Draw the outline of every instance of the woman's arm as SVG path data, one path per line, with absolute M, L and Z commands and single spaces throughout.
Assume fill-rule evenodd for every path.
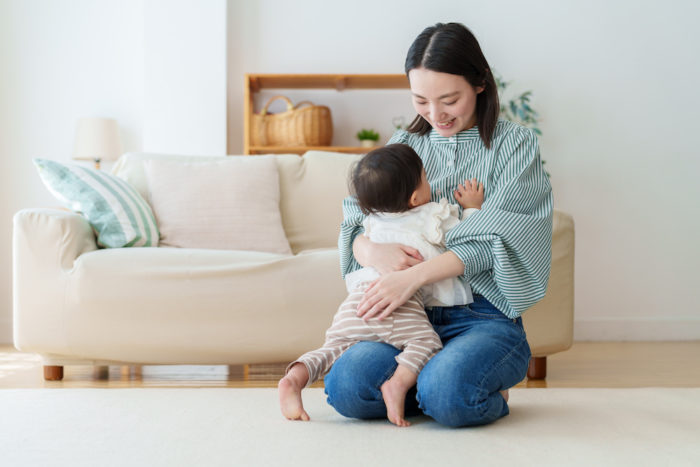
M 364 235 L 358 235 L 353 244 L 353 253 L 358 263 L 364 267 L 373 267 L 380 274 L 384 274 L 395 271 L 403 270 L 419 264 L 423 261 L 423 257 L 417 249 L 405 245 L 394 243 L 375 243 L 370 240 Z
M 459 257 L 464 265 L 463 277 L 469 281 L 470 285 L 510 318 L 516 318 L 544 296 L 548 282 L 551 263 L 551 244 L 553 209 L 551 186 L 541 164 L 539 147 L 536 135 L 532 131 L 522 127 L 516 127 L 509 134 L 505 135 L 492 171 L 494 183 L 481 209 L 445 234 L 445 245 Z
M 358 316 L 364 316 L 364 320 L 378 315 L 379 320 L 387 316 L 404 303 L 423 286 L 449 278 L 459 276 L 464 271 L 464 264 L 454 253 L 448 251 L 443 254 L 404 270 L 394 272 L 384 275 L 372 283 L 365 292 L 364 296 L 358 307 Z
M 494 172 L 495 183 L 481 209 L 446 233 L 445 242 L 450 254 L 458 258 L 462 269 L 455 273 L 457 262 L 438 263 L 431 260 L 423 264 L 422 274 L 414 273 L 413 268 L 382 277 L 375 282 L 371 296 L 361 304 L 364 315 L 373 309 L 373 314 L 387 315 L 397 307 L 396 301 L 413 293 L 427 283 L 454 276 L 461 276 L 509 317 L 515 318 L 543 297 L 547 286 L 551 261 L 552 205 L 551 187 L 541 165 L 537 140 L 533 132 L 524 128 L 518 128 L 505 138 Z M 441 274 L 430 273 L 438 265 L 445 268 Z M 438 258 L 446 262 L 445 254 Z
M 340 227 L 340 232 L 338 240 L 341 274 L 344 279 L 347 274 L 359 269 L 364 265 L 357 261 L 355 252 L 355 242 L 357 238 L 363 237 L 364 230 L 363 223 L 366 217 L 362 212 L 355 197 L 349 196 L 344 199 L 342 204 L 343 214 L 343 220 Z

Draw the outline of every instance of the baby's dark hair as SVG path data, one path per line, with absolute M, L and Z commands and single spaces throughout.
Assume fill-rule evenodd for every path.
M 420 186 L 423 167 L 422 161 L 416 152 L 410 146 L 403 144 L 392 144 L 374 150 L 368 153 L 356 163 L 351 174 L 350 191 L 357 199 L 362 212 L 366 214 L 381 212 L 404 212 L 411 208 L 409 202 L 413 193 Z

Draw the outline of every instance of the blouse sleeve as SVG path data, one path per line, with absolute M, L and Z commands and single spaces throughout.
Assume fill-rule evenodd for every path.
M 348 274 L 363 267 L 356 260 L 352 250 L 352 246 L 357 236 L 364 233 L 363 223 L 366 217 L 362 212 L 355 197 L 349 196 L 343 200 L 343 220 L 341 224 L 338 244 L 340 259 L 340 267 L 343 279 Z M 405 143 L 409 135 L 403 130 L 397 130 L 387 144 L 400 143 Z
M 493 170 L 494 183 L 481 209 L 474 213 L 446 234 L 446 246 L 465 263 L 464 276 L 470 281 L 478 279 L 479 274 L 491 274 L 491 279 L 483 282 L 494 283 L 509 306 L 509 315 L 519 315 L 543 297 L 547 286 L 551 262 L 552 204 L 551 186 L 541 164 L 537 138 L 533 132 L 525 128 L 519 128 L 504 140 Z
M 356 260 L 352 250 L 352 246 L 356 237 L 364 232 L 363 222 L 366 216 L 361 211 L 355 197 L 349 196 L 344 199 L 342 204 L 343 212 L 343 220 L 341 224 L 338 246 L 339 250 L 341 274 L 344 280 L 346 275 L 361 268 L 361 266 Z

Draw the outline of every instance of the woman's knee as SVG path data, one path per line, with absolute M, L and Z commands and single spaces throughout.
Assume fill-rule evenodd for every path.
M 486 363 L 487 358 L 479 359 L 479 355 L 467 352 L 460 346 L 449 348 L 430 360 L 419 376 L 417 385 L 419 406 L 423 412 L 442 424 L 449 426 L 464 426 L 481 425 L 493 422 L 509 413 L 508 405 L 500 392 L 518 383 L 524 375 L 529 357 L 529 348 L 526 341 L 505 352 L 504 356 Z M 474 363 L 474 359 L 483 361 Z
M 324 380 L 328 403 L 336 409 L 341 415 L 354 418 L 378 418 L 386 416 L 386 411 L 380 389 L 381 384 L 392 375 L 397 365 L 394 357 L 400 352 L 390 345 L 376 342 L 359 342 L 348 349 L 334 364 Z
M 508 406 L 499 392 L 491 393 L 483 387 L 473 384 L 468 384 L 444 386 L 437 384 L 428 384 L 419 380 L 417 397 L 420 409 L 427 415 L 434 419 L 439 423 L 446 426 L 457 427 L 481 425 L 490 423 L 508 414 Z

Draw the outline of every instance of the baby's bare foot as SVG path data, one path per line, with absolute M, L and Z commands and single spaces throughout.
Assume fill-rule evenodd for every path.
M 393 376 L 380 387 L 387 411 L 387 418 L 396 425 L 402 427 L 407 427 L 412 424 L 404 419 L 404 415 L 405 399 L 407 391 L 416 383 L 417 375 L 400 364 Z
M 404 419 L 404 408 L 406 391 L 403 391 L 401 387 L 390 379 L 385 382 L 380 388 L 383 396 L 387 411 L 387 417 L 389 421 L 400 427 L 410 426 L 410 423 Z
M 286 376 L 279 381 L 278 386 L 280 405 L 282 413 L 288 420 L 298 420 L 309 421 L 310 417 L 306 412 L 303 407 L 301 392 L 306 383 L 300 380 L 298 371 L 294 371 L 297 365 L 294 366 Z M 304 366 L 304 372 L 307 372 Z
M 509 391 L 507 388 L 506 390 L 500 391 L 500 393 L 504 399 L 506 403 L 508 402 L 509 398 Z

